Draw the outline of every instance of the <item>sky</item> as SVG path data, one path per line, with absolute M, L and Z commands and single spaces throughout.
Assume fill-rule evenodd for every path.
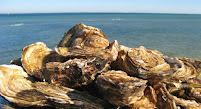
M 0 0 L 0 13 L 55 13 L 76 12 L 123 12 L 128 13 L 126 12 L 137 13 L 184 13 L 201 14 L 201 0 Z

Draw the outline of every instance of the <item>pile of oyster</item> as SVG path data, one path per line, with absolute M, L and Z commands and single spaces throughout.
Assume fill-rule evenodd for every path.
M 110 43 L 104 33 L 99 29 L 81 24 L 77 24 L 68 31 L 66 33 L 54 50 L 47 47 L 45 43 L 39 42 L 28 46 L 23 49 L 22 56 L 20 59 L 14 60 L 11 61 L 11 65 L 0 65 L 0 93 L 4 98 L 13 103 L 14 106 L 34 108 L 42 108 L 85 109 L 119 109 L 123 108 L 134 109 L 201 109 L 201 61 L 196 59 L 182 58 L 171 58 L 155 50 L 151 50 L 147 49 L 142 46 L 138 48 L 131 48 L 120 45 L 119 46 L 117 41 Z

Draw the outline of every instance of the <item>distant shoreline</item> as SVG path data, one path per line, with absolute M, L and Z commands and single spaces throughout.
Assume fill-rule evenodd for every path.
M 40 14 L 40 15 L 45 14 L 151 14 L 152 15 L 157 14 L 155 15 L 159 14 L 162 15 L 160 14 L 171 15 L 177 14 L 182 15 L 201 15 L 201 12 L 200 14 L 196 13 L 145 13 L 141 12 L 143 13 L 135 12 L 60 12 L 56 13 L 58 12 L 54 13 L 55 12 L 51 13 L 0 13 L 0 15 L 27 15 L 25 14 L 29 15 Z

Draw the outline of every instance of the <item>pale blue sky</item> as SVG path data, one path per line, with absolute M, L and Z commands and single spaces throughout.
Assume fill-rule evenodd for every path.
M 52 13 L 59 12 L 146 12 L 151 13 L 149 12 L 156 13 L 197 13 L 201 14 L 201 0 L 0 0 L 0 13 L 49 13 L 54 12 Z

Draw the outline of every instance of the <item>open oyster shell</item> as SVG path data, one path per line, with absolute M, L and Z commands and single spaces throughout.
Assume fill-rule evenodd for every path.
M 106 99 L 111 103 L 117 106 L 129 106 L 134 103 L 141 98 L 144 94 L 144 89 L 145 91 L 147 81 L 145 80 L 140 79 L 133 77 L 128 76 L 125 72 L 121 71 L 112 71 L 114 70 L 103 73 L 97 77 L 97 81 L 96 82 L 98 86 L 100 91 L 105 98 Z
M 103 72 L 103 71 L 107 70 L 109 65 L 107 60 L 105 60 L 99 57 L 91 57 L 93 58 L 83 59 L 71 59 L 63 63 L 59 62 L 50 62 L 45 65 L 45 67 L 40 70 L 37 70 L 34 74 L 38 75 L 39 79 L 40 79 L 49 83 L 55 84 L 56 85 L 60 85 L 70 87 L 75 87 L 83 85 L 87 85 L 91 83 L 95 78 L 95 76 L 99 73 Z
M 1 95 L 11 102 L 23 107 L 36 106 L 47 106 L 68 109 L 80 108 L 87 109 L 95 109 L 104 108 L 105 102 L 88 94 L 79 92 L 73 89 L 68 88 L 64 87 L 57 87 L 53 85 L 51 85 L 45 82 L 33 82 L 33 79 L 26 74 L 21 67 L 14 65 L 1 65 L 0 68 L 0 91 Z

